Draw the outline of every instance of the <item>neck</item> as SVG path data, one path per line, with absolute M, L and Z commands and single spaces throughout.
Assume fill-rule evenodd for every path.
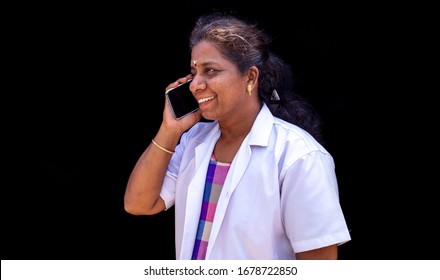
M 254 106 L 251 110 L 247 110 L 244 112 L 239 114 L 237 117 L 219 121 L 219 125 L 221 130 L 221 137 L 224 139 L 228 139 L 232 140 L 237 139 L 244 139 L 251 129 L 256 118 L 262 106 Z

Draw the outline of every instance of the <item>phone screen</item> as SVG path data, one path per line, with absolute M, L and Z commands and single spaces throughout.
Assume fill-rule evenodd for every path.
M 190 80 L 174 88 L 170 89 L 166 92 L 166 96 L 172 112 L 177 120 L 178 119 L 182 118 L 186 115 L 199 109 L 199 106 L 197 101 L 192 94 L 189 88 Z

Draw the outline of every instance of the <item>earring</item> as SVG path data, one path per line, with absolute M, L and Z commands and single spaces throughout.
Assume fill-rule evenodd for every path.
M 247 89 L 246 89 L 249 95 L 251 95 L 252 87 L 249 83 L 247 86 Z

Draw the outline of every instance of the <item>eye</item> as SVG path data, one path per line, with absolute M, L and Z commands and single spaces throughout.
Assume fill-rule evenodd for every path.
M 205 68 L 204 71 L 205 73 L 210 75 L 215 73 L 216 72 L 218 71 L 212 68 Z

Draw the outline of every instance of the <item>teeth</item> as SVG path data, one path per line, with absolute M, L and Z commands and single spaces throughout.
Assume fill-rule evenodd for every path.
M 200 104 L 210 100 L 214 99 L 214 97 L 206 97 L 208 98 L 203 98 L 198 100 L 199 105 Z

